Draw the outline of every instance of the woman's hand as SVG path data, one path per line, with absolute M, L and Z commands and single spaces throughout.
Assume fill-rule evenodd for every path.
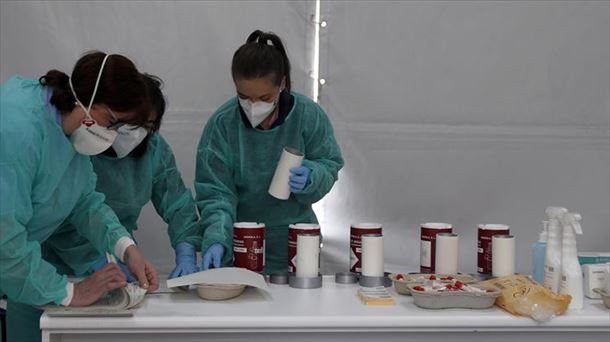
M 147 260 L 142 255 L 135 245 L 130 245 L 125 252 L 124 261 L 130 272 L 134 275 L 138 282 L 140 287 L 147 289 L 148 292 L 152 292 L 158 289 L 158 273 L 152 264 Z
M 92 304 L 100 298 L 107 292 L 116 289 L 124 287 L 127 285 L 125 274 L 121 270 L 117 264 L 108 264 L 80 282 L 74 285 L 74 291 L 72 300 L 68 306 L 86 306 Z

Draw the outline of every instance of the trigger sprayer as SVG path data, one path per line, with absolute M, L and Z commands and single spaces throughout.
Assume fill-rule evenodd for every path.
M 558 207 L 548 207 L 546 210 L 547 219 L 548 223 L 547 228 L 547 243 L 545 256 L 544 277 L 544 286 L 554 292 L 558 292 L 560 287 L 561 277 L 561 253 L 562 255 L 561 233 L 562 229 L 560 219 L 568 212 L 566 208 Z
M 561 220 L 563 227 L 562 248 L 561 277 L 560 294 L 568 294 L 572 296 L 572 300 L 569 307 L 571 309 L 583 309 L 583 298 L 584 294 L 583 287 L 583 276 L 581 266 L 578 259 L 577 252 L 576 238 L 575 234 L 582 235 L 582 228 L 579 221 L 582 219 L 581 214 L 568 212 L 564 214 Z

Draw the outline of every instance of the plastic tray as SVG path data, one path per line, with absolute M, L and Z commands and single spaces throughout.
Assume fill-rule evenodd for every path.
M 465 284 L 469 284 L 477 282 L 475 278 L 469 275 L 463 274 L 451 275 L 429 274 L 423 274 L 419 273 L 415 274 L 402 274 L 404 278 L 402 279 L 396 279 L 397 274 L 392 273 L 387 276 L 393 282 L 396 292 L 403 295 L 411 295 L 408 285 L 414 285 L 423 284 L 424 282 L 415 279 L 422 277 L 429 277 L 433 275 L 440 279 L 441 277 L 445 277 L 450 276 L 459 281 Z
M 438 292 L 426 291 L 428 292 L 414 291 L 413 288 L 418 285 L 408 285 L 410 291 L 414 299 L 414 303 L 419 307 L 427 309 L 446 309 L 453 308 L 476 309 L 485 309 L 493 306 L 497 297 L 500 296 L 501 292 L 498 288 L 488 286 L 470 285 L 471 286 L 486 290 L 491 288 L 492 292 L 476 293 L 461 291 L 450 291 Z

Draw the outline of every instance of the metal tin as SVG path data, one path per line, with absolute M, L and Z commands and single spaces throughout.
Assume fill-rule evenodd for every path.
M 478 254 L 477 261 L 477 271 L 482 274 L 492 274 L 492 239 L 494 235 L 506 235 L 510 234 L 509 226 L 496 224 L 484 224 L 478 226 L 478 237 L 477 250 Z
M 297 235 L 321 235 L 320 227 L 318 224 L 302 223 L 298 223 L 289 225 L 288 238 L 288 272 L 292 273 L 296 273 Z
M 436 235 L 440 233 L 452 233 L 452 225 L 447 223 L 425 223 L 421 225 L 420 246 L 420 272 L 429 274 L 435 272 Z
M 352 224 L 350 231 L 350 271 L 354 273 L 361 273 L 361 249 L 362 243 L 361 236 L 365 234 L 382 234 L 382 226 L 377 223 L 360 223 L 356 224 Z
M 263 223 L 243 222 L 234 223 L 233 237 L 234 266 L 248 269 L 255 272 L 263 272 L 265 263 L 265 226 Z

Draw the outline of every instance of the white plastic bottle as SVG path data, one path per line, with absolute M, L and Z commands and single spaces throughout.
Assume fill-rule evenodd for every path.
M 581 266 L 578 259 L 577 252 L 576 239 L 575 234 L 582 235 L 582 229 L 580 223 L 581 215 L 577 213 L 565 213 L 561 221 L 563 226 L 561 275 L 560 294 L 568 294 L 572 296 L 572 300 L 569 307 L 571 309 L 582 309 L 584 300 L 583 277 Z
M 546 210 L 548 225 L 547 227 L 548 233 L 545 259 L 544 280 L 544 286 L 550 290 L 557 293 L 559 291 L 561 279 L 561 251 L 562 247 L 561 240 L 561 235 L 562 229 L 560 221 L 564 214 L 568 212 L 566 208 L 558 207 L 548 207 Z

